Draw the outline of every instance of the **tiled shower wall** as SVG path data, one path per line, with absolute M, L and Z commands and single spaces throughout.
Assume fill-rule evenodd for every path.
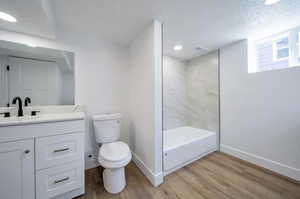
M 165 130 L 185 126 L 189 126 L 218 132 L 219 126 L 219 118 L 218 67 L 218 53 L 217 51 L 193 59 L 185 62 L 166 56 L 164 58 L 164 74 L 163 78 L 164 88 L 164 101 L 163 105 L 164 117 L 163 125 Z
M 186 126 L 188 121 L 186 117 L 187 113 L 187 106 L 186 108 L 187 102 L 186 71 L 186 67 L 187 67 L 185 63 L 178 60 L 170 57 L 164 56 L 163 61 L 163 126 L 165 130 L 179 127 Z

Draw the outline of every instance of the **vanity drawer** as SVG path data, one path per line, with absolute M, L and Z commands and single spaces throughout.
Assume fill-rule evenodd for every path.
M 74 134 L 68 134 L 41 138 L 37 138 L 35 143 L 36 165 L 37 170 L 51 167 L 56 166 L 72 161 L 80 159 L 83 163 L 84 155 L 84 143 L 83 145 L 84 137 L 84 133 L 76 133 Z
M 74 190 L 80 188 L 84 186 L 84 164 L 80 161 L 75 161 L 62 166 L 54 167 L 47 169 L 41 170 L 36 173 L 36 198 L 41 199 L 49 199 Z

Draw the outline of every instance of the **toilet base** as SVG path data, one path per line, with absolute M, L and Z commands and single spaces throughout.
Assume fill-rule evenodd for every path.
M 114 194 L 120 193 L 125 187 L 126 186 L 125 171 L 123 166 L 122 168 L 106 169 L 104 170 L 103 175 L 103 180 L 104 186 L 107 192 Z

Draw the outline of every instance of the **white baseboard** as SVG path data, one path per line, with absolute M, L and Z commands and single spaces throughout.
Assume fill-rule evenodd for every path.
M 270 170 L 298 181 L 300 181 L 300 169 L 294 168 L 275 161 L 258 156 L 247 152 L 242 151 L 238 149 L 225 145 L 221 144 L 220 148 L 221 152 L 223 152 L 241 159 L 252 163 Z
M 147 178 L 151 183 L 152 185 L 156 187 L 163 183 L 163 177 L 164 177 L 162 172 L 158 173 L 159 174 L 154 174 L 145 164 L 135 153 L 132 153 L 133 157 L 132 159 L 133 161 L 142 172 Z
M 91 159 L 89 159 L 85 161 L 85 170 L 86 170 L 100 166 L 100 165 L 97 160 Z

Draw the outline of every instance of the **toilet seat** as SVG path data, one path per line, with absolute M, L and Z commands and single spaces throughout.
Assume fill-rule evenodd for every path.
M 105 160 L 114 162 L 121 161 L 125 159 L 129 156 L 130 150 L 127 144 L 119 141 L 118 142 L 114 142 L 105 144 L 103 144 L 99 151 L 99 155 Z
M 130 150 L 127 144 L 122 142 L 113 142 L 111 143 L 103 144 L 99 150 L 98 159 L 99 163 L 105 168 L 118 168 L 126 166 L 130 161 L 132 157 Z

